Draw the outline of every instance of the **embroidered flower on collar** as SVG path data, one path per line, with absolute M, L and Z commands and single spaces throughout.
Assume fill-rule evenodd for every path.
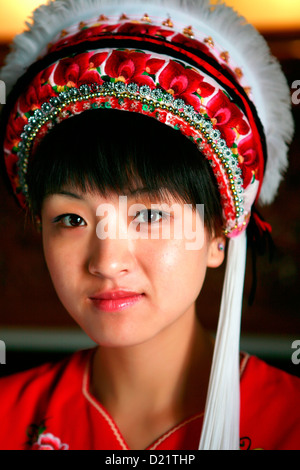
M 47 428 L 46 423 L 47 419 L 43 419 L 39 424 L 31 424 L 28 428 L 26 433 L 29 439 L 26 444 L 26 448 L 30 450 L 69 450 L 69 445 L 61 442 L 59 438 L 48 432 L 45 432 Z
M 33 444 L 32 449 L 33 450 L 69 450 L 69 448 L 68 444 L 62 443 L 61 444 L 61 440 L 57 437 L 50 433 L 46 433 L 44 434 L 40 434 L 36 443 Z

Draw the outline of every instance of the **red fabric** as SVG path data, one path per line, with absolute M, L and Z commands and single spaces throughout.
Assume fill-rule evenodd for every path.
M 48 364 L 0 380 L 0 450 L 47 449 L 60 450 L 120 450 L 128 448 L 113 420 L 106 411 L 89 392 L 89 367 L 92 351 L 81 351 L 56 364 Z M 246 357 L 242 363 L 241 384 L 241 449 L 292 450 L 300 450 L 300 408 L 298 404 L 300 388 L 300 380 L 268 365 L 255 357 Z M 194 416 L 175 427 L 152 444 L 148 449 L 167 450 L 195 450 L 198 446 L 203 414 Z

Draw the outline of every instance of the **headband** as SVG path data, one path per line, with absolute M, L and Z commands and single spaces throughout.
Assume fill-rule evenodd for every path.
M 218 186 L 223 211 L 224 231 L 230 240 L 217 334 L 200 444 L 199 449 L 239 449 L 239 334 L 246 251 L 246 228 L 256 203 L 270 203 L 274 198 L 287 165 L 287 146 L 293 134 L 289 89 L 277 61 L 272 57 L 264 40 L 251 25 L 224 4 L 211 5 L 208 0 L 156 0 L 124 2 L 95 0 L 56 0 L 36 10 L 29 30 L 15 39 L 14 49 L 9 55 L 0 76 L 10 94 L 4 109 L 2 130 L 5 166 L 14 192 L 21 206 L 28 206 L 27 170 L 30 160 L 40 142 L 50 130 L 64 120 L 91 109 L 106 108 L 147 115 L 177 130 L 194 142 L 211 166 Z

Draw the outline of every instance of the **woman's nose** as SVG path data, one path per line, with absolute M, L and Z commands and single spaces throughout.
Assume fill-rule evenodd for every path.
M 90 273 L 101 277 L 112 278 L 133 270 L 135 265 L 135 258 L 133 254 L 133 249 L 132 242 L 128 239 L 112 238 L 100 239 L 96 237 L 92 241 L 90 248 L 88 268 Z

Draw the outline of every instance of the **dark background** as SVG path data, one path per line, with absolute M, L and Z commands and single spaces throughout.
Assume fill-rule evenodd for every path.
M 6 344 L 6 365 L 0 365 L 0 375 L 4 375 L 27 368 L 45 361 L 59 358 L 77 346 L 75 338 L 73 346 L 67 346 L 59 338 L 59 333 L 78 333 L 78 327 L 65 311 L 59 302 L 54 291 L 44 262 L 40 237 L 25 221 L 23 214 L 1 182 L 0 192 L 0 339 L 4 339 L 4 331 L 17 331 L 22 340 Z M 291 346 L 293 340 L 300 339 L 299 279 L 300 257 L 299 249 L 300 229 L 300 187 L 299 183 L 300 173 L 300 104 L 294 103 L 293 110 L 296 126 L 296 131 L 290 154 L 290 165 L 284 181 L 281 185 L 279 194 L 272 206 L 260 208 L 262 215 L 273 226 L 272 236 L 277 249 L 271 265 L 266 257 L 259 259 L 257 263 L 258 284 L 254 305 L 250 307 L 248 301 L 252 280 L 251 259 L 248 253 L 242 324 L 242 343 L 251 353 L 255 353 L 269 362 L 290 372 L 300 376 L 300 365 L 294 365 L 291 360 L 292 351 Z M 283 33 L 264 34 L 274 55 L 279 59 L 286 75 L 292 92 L 292 85 L 296 80 L 300 80 L 300 31 L 292 31 Z M 209 270 L 204 288 L 197 305 L 199 314 L 204 325 L 214 331 L 217 323 L 224 272 L 224 266 L 215 270 Z M 49 345 L 37 345 L 34 341 L 34 334 L 30 345 L 30 336 L 37 327 L 41 333 L 51 332 L 56 341 Z M 8 44 L 0 44 L 0 67 L 9 49 Z

